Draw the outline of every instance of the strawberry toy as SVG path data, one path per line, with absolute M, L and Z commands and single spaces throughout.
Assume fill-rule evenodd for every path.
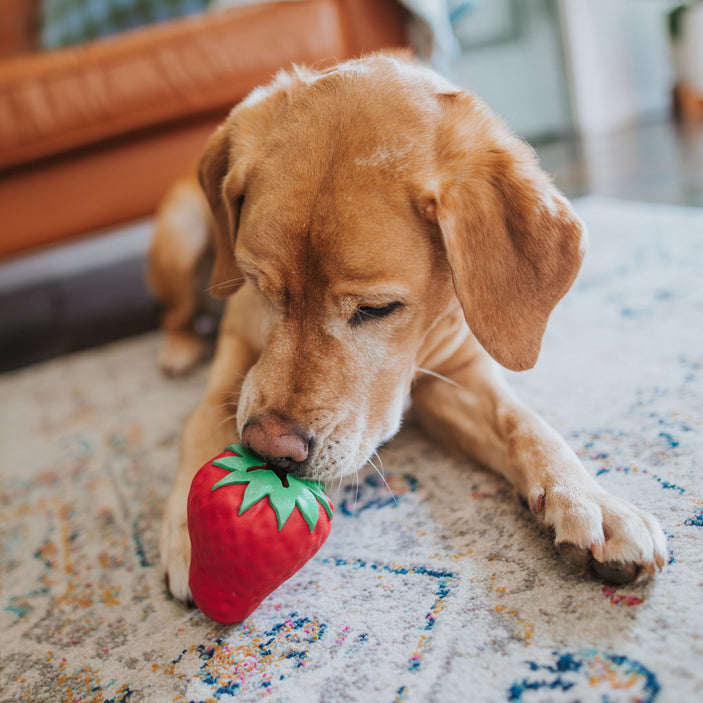
M 330 532 L 333 507 L 320 483 L 279 474 L 240 445 L 229 445 L 224 452 L 203 466 L 193 478 L 188 499 L 188 527 L 191 543 L 191 559 L 189 582 L 194 601 L 205 615 L 222 624 L 239 623 L 255 610 L 264 598 L 300 569 L 320 548 Z

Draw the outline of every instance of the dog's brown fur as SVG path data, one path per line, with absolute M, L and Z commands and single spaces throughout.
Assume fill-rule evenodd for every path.
M 502 380 L 495 360 L 513 370 L 527 369 L 535 364 L 549 313 L 574 281 L 585 250 L 584 229 L 568 203 L 538 166 L 533 152 L 471 95 L 458 90 L 430 71 L 392 57 L 374 56 L 319 73 L 295 68 L 244 100 L 210 139 L 200 164 L 200 178 L 210 212 L 192 182 L 182 182 L 162 210 L 152 255 L 151 280 L 167 303 L 164 367 L 182 372 L 202 355 L 200 344 L 187 330 L 195 293 L 193 272 L 206 247 L 211 215 L 216 254 L 211 291 L 228 299 L 205 397 L 184 430 L 179 471 L 165 511 L 161 550 L 172 593 L 185 600 L 190 547 L 185 522 L 186 496 L 193 472 L 237 438 L 299 475 L 323 480 L 358 470 L 398 428 L 405 400 L 410 395 L 418 418 L 432 435 L 503 474 L 555 534 L 555 543 L 575 545 L 571 555 L 619 579 L 652 572 L 665 561 L 664 535 L 654 519 L 597 486 L 559 435 L 515 398 Z

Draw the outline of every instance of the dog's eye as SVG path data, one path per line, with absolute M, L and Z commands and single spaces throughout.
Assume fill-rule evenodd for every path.
M 357 309 L 350 321 L 351 325 L 358 325 L 368 321 L 380 319 L 388 316 L 397 310 L 403 307 L 403 303 L 399 301 L 395 301 L 384 306 L 379 307 L 369 306 L 362 306 Z

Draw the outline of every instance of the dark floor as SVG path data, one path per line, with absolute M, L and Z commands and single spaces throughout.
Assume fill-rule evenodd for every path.
M 543 167 L 554 176 L 559 187 L 570 197 L 592 193 L 625 199 L 703 207 L 703 124 L 680 125 L 669 122 L 653 122 L 629 128 L 607 136 L 593 137 L 587 140 L 567 139 L 536 145 Z
M 144 254 L 146 237 L 131 238 L 130 253 L 123 256 L 93 255 L 84 267 L 57 267 L 54 260 L 41 262 L 38 257 L 28 263 L 22 276 L 0 265 L 0 371 L 5 371 L 152 329 L 156 324 L 159 313 L 143 282 Z M 703 124 L 679 127 L 666 121 L 636 126 L 610 135 L 587 140 L 567 139 L 536 145 L 543 167 L 554 176 L 559 186 L 570 198 L 592 193 L 627 199 L 703 207 Z M 18 281 L 3 285 L 3 279 Z

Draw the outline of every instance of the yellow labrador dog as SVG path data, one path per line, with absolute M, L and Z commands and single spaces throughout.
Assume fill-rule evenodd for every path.
M 152 249 L 150 279 L 165 304 L 166 343 L 161 364 L 171 372 L 183 372 L 201 356 L 201 343 L 189 330 L 198 288 L 196 272 L 212 238 L 215 252 L 211 292 L 227 300 L 205 396 L 184 429 L 178 475 L 166 506 L 161 539 L 162 560 L 170 590 L 179 599 L 187 600 L 190 547 L 186 524 L 186 500 L 192 476 L 202 464 L 236 439 L 288 473 L 325 481 L 357 470 L 398 429 L 407 397 L 429 434 L 507 477 L 572 560 L 594 567 L 600 575 L 620 582 L 649 575 L 666 561 L 665 536 L 653 517 L 598 487 L 560 435 L 514 397 L 501 378 L 499 365 L 519 371 L 535 365 L 549 313 L 573 283 L 586 248 L 583 225 L 537 163 L 532 149 L 508 131 L 477 97 L 456 88 L 430 70 L 395 57 L 378 55 L 343 63 L 321 73 L 294 67 L 243 100 L 210 138 L 199 166 L 201 193 L 194 180 L 178 183 L 162 208 Z

